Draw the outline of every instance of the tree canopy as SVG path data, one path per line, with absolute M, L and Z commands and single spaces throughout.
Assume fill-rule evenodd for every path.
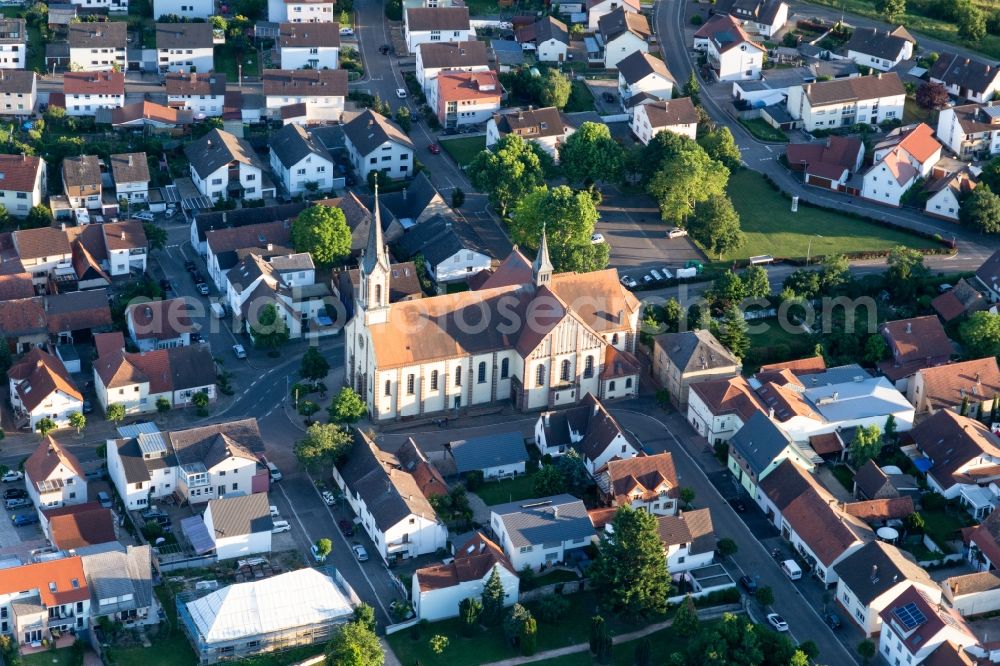
M 921 84 L 917 89 L 915 96 L 916 103 L 923 108 L 933 110 L 944 108 L 949 103 L 949 95 L 946 88 L 943 84 L 928 81 Z
M 1000 196 L 996 195 L 987 184 L 981 184 L 972 191 L 960 205 L 960 221 L 965 225 L 979 232 L 992 234 L 1000 232 Z
M 969 358 L 982 358 L 1000 355 L 1000 315 L 993 314 L 986 311 L 980 311 L 972 314 L 960 327 L 960 335 L 966 354 Z
M 614 181 L 621 178 L 624 162 L 624 152 L 621 146 L 613 140 L 607 124 L 588 122 L 583 123 L 576 132 L 569 136 L 559 149 L 560 161 L 564 174 L 570 182 L 579 183 L 602 181 Z
M 328 410 L 332 420 L 339 423 L 351 424 L 357 421 L 367 414 L 367 406 L 364 400 L 353 388 L 346 386 L 341 388 L 337 396 L 331 404 Z
M 707 198 L 696 203 L 694 207 L 694 214 L 689 220 L 687 225 L 691 236 L 711 252 L 719 257 L 742 246 L 746 241 L 740 225 L 740 218 L 729 197 L 724 194 L 712 194 Z
M 508 134 L 497 143 L 492 150 L 485 150 L 478 154 L 467 168 L 467 173 L 474 187 L 478 190 L 487 194 L 491 203 L 505 216 L 517 203 L 522 197 L 544 183 L 544 170 L 543 161 L 539 154 L 541 150 L 533 142 L 527 141 L 515 134 Z
M 553 188 L 539 187 L 526 194 L 514 210 L 510 228 L 512 239 L 521 246 L 533 249 L 539 248 L 543 227 L 547 236 L 550 256 L 554 269 L 558 272 L 573 271 L 586 272 L 606 268 L 610 251 L 606 244 L 593 244 L 591 238 L 599 215 L 592 199 L 587 192 L 575 192 L 565 185 Z
M 660 541 L 656 518 L 648 513 L 625 505 L 618 508 L 612 523 L 613 536 L 601 543 L 597 559 L 591 569 L 591 577 L 601 597 L 612 611 L 630 617 L 638 617 L 665 612 L 670 588 L 669 574 L 665 565 L 663 547 Z
M 706 152 L 695 142 L 688 140 L 681 144 L 681 151 L 674 155 L 668 155 L 659 163 L 659 168 L 649 181 L 647 190 L 658 202 L 663 220 L 682 226 L 693 212 L 697 203 L 706 201 L 714 197 L 725 197 L 730 171 L 723 164 L 710 158 Z
M 383 666 L 385 657 L 381 643 L 371 627 L 357 621 L 352 621 L 341 625 L 337 628 L 325 652 L 325 663 L 329 666 Z
M 257 314 L 256 323 L 249 323 L 254 343 L 260 347 L 275 350 L 287 342 L 289 338 L 289 331 L 287 326 L 278 314 L 275 304 L 268 303 L 261 308 Z
M 300 365 L 299 373 L 303 378 L 311 380 L 319 380 L 326 377 L 330 367 L 328 362 L 321 352 L 315 347 L 309 347 L 302 357 Z
M 697 141 L 711 158 L 720 162 L 732 171 L 738 169 L 742 162 L 742 155 L 729 128 L 725 125 L 701 134 Z
M 351 434 L 344 428 L 335 424 L 329 424 L 313 423 L 308 429 L 303 439 L 295 444 L 294 452 L 298 461 L 308 469 L 317 470 L 333 465 L 345 456 L 351 449 L 353 442 Z
M 313 205 L 302 211 L 292 223 L 291 238 L 295 250 L 299 252 L 309 252 L 316 264 L 323 266 L 331 266 L 350 256 L 351 242 L 351 232 L 343 212 L 340 208 L 320 205 Z

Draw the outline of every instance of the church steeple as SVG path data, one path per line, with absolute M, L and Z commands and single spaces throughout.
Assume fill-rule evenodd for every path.
M 550 282 L 553 271 L 554 270 L 550 260 L 546 232 L 543 224 L 542 236 L 540 246 L 532 266 L 532 273 L 535 287 L 547 286 Z
M 388 316 L 390 269 L 390 264 L 387 249 L 384 243 L 378 196 L 378 184 L 376 176 L 374 191 L 374 209 L 368 239 L 359 261 L 360 281 L 357 303 L 359 311 L 363 311 L 367 324 L 385 322 Z

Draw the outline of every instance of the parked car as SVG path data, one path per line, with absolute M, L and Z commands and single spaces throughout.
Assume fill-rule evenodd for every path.
M 15 527 L 22 527 L 39 523 L 39 519 L 36 513 L 24 513 L 26 514 L 12 515 L 12 522 Z
M 436 155 L 440 153 L 441 149 L 439 145 L 435 143 L 431 143 L 428 148 L 431 153 Z
M 824 615 L 824 621 L 830 628 L 835 630 L 840 628 L 842 624 L 840 617 L 835 613 L 829 612 Z
M 354 35 L 354 30 L 350 27 L 342 27 L 339 31 L 341 36 L 345 36 L 349 37 Z
M 88 414 L 93 412 L 93 406 L 91 400 L 84 400 L 82 409 L 84 414 Z
M 665 279 L 670 279 L 673 277 L 673 273 L 667 268 L 665 267 L 660 269 L 660 271 L 663 275 Z
M 203 337 L 201 333 L 197 332 L 191 332 L 190 335 L 190 341 L 193 342 L 199 342 L 203 340 Z
M 12 498 L 5 500 L 5 509 L 10 510 L 27 506 L 31 505 L 31 501 L 27 498 Z
M 4 500 L 11 499 L 24 498 L 29 497 L 25 489 L 17 488 L 12 488 L 4 491 L 3 496 Z
M 613 103 L 617 100 L 613 93 L 606 91 L 602 93 L 602 100 L 607 103 Z
M 112 508 L 112 503 L 111 499 L 109 495 L 106 491 L 100 491 L 97 495 L 98 501 L 103 508 Z
M 281 481 L 283 477 L 281 472 L 273 462 L 267 461 L 266 460 L 265 465 L 267 467 L 271 483 L 272 482 Z
M 603 235 L 599 233 L 594 233 L 591 237 L 591 244 L 600 244 L 605 243 L 605 239 Z
M 387 44 L 383 44 L 383 45 L 379 47 L 379 52 L 383 55 L 387 55 L 391 52 L 392 48 L 391 45 Z
M 320 555 L 316 544 L 315 543 L 310 546 L 310 550 L 313 558 L 316 562 L 321 563 L 326 561 L 327 557 L 326 555 Z
M 621 277 L 621 283 L 628 288 L 634 288 L 638 286 L 638 285 L 635 279 L 626 275 Z
M 750 594 L 755 594 L 758 588 L 756 581 L 749 575 L 742 575 L 739 580 L 740 585 Z
M 103 467 L 99 468 L 93 469 L 85 471 L 85 478 L 89 481 L 93 481 L 100 480 L 104 478 L 104 471 Z
M 285 520 L 274 520 L 273 522 L 272 533 L 275 534 L 290 531 L 291 525 L 289 521 Z
M 338 526 L 343 535 L 347 537 L 352 537 L 354 533 L 354 528 L 352 522 L 347 520 L 338 520 Z
M 687 236 L 688 234 L 687 230 L 677 227 L 671 227 L 667 232 L 667 237 L 672 239 Z
M 642 277 L 643 283 L 648 284 L 650 284 L 654 282 L 654 278 L 651 274 L 647 274 Z
M 3 483 L 11 482 L 15 482 L 24 479 L 24 475 L 22 472 L 14 470 L 10 470 L 3 475 L 0 479 Z
M 745 504 L 742 499 L 738 498 L 733 498 L 728 501 L 729 503 L 736 512 L 741 513 L 745 512 L 746 508 Z
M 209 288 L 207 284 L 203 282 L 196 284 L 196 289 L 200 295 L 207 296 L 209 293 Z
M 363 562 L 368 561 L 369 557 L 366 550 L 362 544 L 356 543 L 352 545 L 352 550 L 356 557 L 359 562 Z
M 771 613 L 767 615 L 767 622 L 778 632 L 787 632 L 789 629 L 787 622 L 782 617 L 776 613 Z
M 269 508 L 269 512 L 271 517 L 274 518 L 279 518 L 280 516 L 279 509 L 274 505 L 270 505 Z
M 322 491 L 321 495 L 324 502 L 327 506 L 333 506 L 336 502 L 336 496 L 332 492 L 328 491 Z
M 141 211 L 143 212 L 136 213 L 132 215 L 132 218 L 146 222 L 153 222 L 155 218 L 154 217 L 153 213 L 146 211 Z
M 246 359 L 247 355 L 245 350 L 242 344 L 236 343 L 232 348 L 235 355 L 237 359 Z

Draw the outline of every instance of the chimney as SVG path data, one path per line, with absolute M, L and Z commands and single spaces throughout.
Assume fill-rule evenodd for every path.
M 773 419 L 774 417 L 774 409 L 775 408 L 771 407 L 769 409 L 768 415 L 770 419 Z
M 484 541 L 480 541 L 479 546 L 479 552 L 481 553 L 485 551 L 486 545 Z
M 876 580 L 878 576 L 878 566 L 874 563 L 872 566 L 871 578 L 872 580 Z
M 908 321 L 906 325 L 906 333 L 911 335 L 912 331 L 912 323 Z
M 227 214 L 224 210 L 222 216 L 222 221 L 224 225 L 227 223 Z
M 273 251 L 274 248 L 273 243 L 267 243 L 266 248 L 268 252 Z
M 124 230 L 123 230 L 120 235 L 121 240 L 125 240 L 126 235 Z
M 60 225 L 60 229 L 63 231 L 65 231 L 66 227 L 65 222 L 61 222 Z
M 550 423 L 550 413 L 547 412 L 543 414 L 543 418 L 544 426 L 548 427 Z
M 878 72 L 876 76 L 878 80 L 881 80 L 882 78 L 882 72 Z
M 132 167 L 133 165 L 133 155 L 129 153 L 128 162 L 129 167 Z

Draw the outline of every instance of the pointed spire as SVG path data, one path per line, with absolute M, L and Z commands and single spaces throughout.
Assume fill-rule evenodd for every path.
M 374 212 L 368 239 L 365 250 L 363 252 L 361 269 L 370 275 L 377 265 L 388 271 L 389 262 L 386 252 L 386 247 L 384 242 L 378 195 L 378 177 L 376 173 L 374 185 Z
M 543 222 L 542 236 L 540 246 L 532 266 L 532 272 L 535 286 L 538 287 L 549 283 L 552 274 L 554 270 L 550 260 L 545 227 Z

